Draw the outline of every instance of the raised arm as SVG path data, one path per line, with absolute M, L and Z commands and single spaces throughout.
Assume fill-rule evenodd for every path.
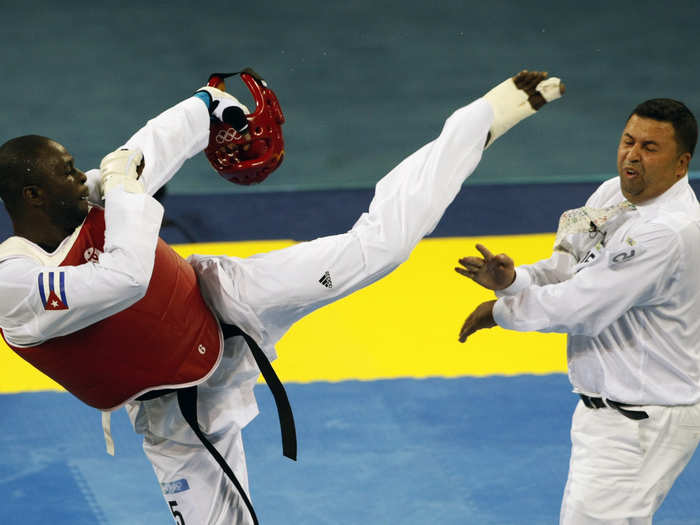
M 168 182 L 187 160 L 203 150 L 208 144 L 211 118 L 215 118 L 225 122 L 230 122 L 242 133 L 247 133 L 246 108 L 234 97 L 227 93 L 211 87 L 204 87 L 190 97 L 156 116 L 126 141 L 123 148 L 138 149 L 143 152 L 145 166 L 140 178 L 146 193 L 151 195 Z M 99 185 L 100 177 L 99 170 L 91 170 L 86 173 L 88 179 L 87 184 L 90 189 L 90 201 L 100 204 L 101 198 Z

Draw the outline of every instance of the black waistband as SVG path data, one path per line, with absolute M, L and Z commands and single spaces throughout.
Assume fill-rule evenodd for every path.
M 608 408 L 612 408 L 616 410 L 626 417 L 633 420 L 641 420 L 649 417 L 646 411 L 639 410 L 629 410 L 625 407 L 632 407 L 637 405 L 631 405 L 597 397 L 591 397 L 584 394 L 579 394 L 586 407 L 593 409 Z

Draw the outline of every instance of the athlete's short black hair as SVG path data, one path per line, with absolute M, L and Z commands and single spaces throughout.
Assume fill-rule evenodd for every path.
M 29 184 L 36 183 L 40 177 L 42 158 L 41 154 L 50 142 L 48 138 L 37 135 L 25 135 L 7 141 L 0 148 L 0 195 L 9 213 L 13 212 L 21 198 L 22 188 Z

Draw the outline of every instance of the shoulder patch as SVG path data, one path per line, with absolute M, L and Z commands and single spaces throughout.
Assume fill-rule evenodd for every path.
M 38 273 L 38 289 L 43 306 L 45 310 L 65 310 L 69 309 L 68 303 L 65 290 L 65 273 L 61 271 L 59 272 L 50 271 Z
M 611 268 L 617 267 L 638 257 L 645 251 L 643 247 L 637 243 L 632 244 L 628 242 L 629 246 L 627 247 L 610 253 L 608 257 L 608 263 Z

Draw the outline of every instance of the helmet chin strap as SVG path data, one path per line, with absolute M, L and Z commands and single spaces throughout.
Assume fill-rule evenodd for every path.
M 260 183 L 281 164 L 284 157 L 284 143 L 281 127 L 285 119 L 276 96 L 261 76 L 251 68 L 246 68 L 241 71 L 230 73 L 213 73 L 209 76 L 208 85 L 225 91 L 225 79 L 234 76 L 239 75 L 254 97 L 256 108 L 251 114 L 246 115 L 249 125 L 249 134 L 243 135 L 229 124 L 213 120 L 210 125 L 210 138 L 205 154 L 210 163 L 219 174 L 230 182 L 245 185 Z
M 208 83 L 209 86 L 225 91 L 225 79 L 233 76 L 245 74 L 249 75 L 254 78 L 257 82 L 266 87 L 267 87 L 267 84 L 263 78 L 255 71 L 251 67 L 247 67 L 240 71 L 228 73 L 213 73 L 209 76 Z

